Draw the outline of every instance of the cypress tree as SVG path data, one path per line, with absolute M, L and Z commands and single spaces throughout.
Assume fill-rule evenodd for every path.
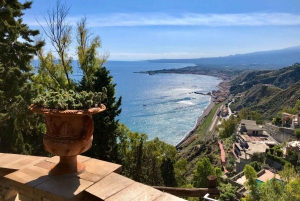
M 38 30 L 31 30 L 22 20 L 22 11 L 31 8 L 31 2 L 20 3 L 16 0 L 1 0 L 0 3 L 0 84 L 0 152 L 8 152 L 28 154 L 38 147 L 29 145 L 31 140 L 36 141 L 37 136 L 33 137 L 33 135 L 38 135 L 39 131 L 35 129 L 39 121 L 32 121 L 32 119 L 38 120 L 40 118 L 31 114 L 28 108 L 30 104 L 31 98 L 34 92 L 29 81 L 32 74 L 32 68 L 30 64 L 31 60 L 38 50 L 43 46 L 44 42 L 34 43 L 32 38 L 40 33 Z
M 114 162 L 120 162 L 118 151 L 118 147 L 117 140 L 118 134 L 117 130 L 119 121 L 115 118 L 121 113 L 120 105 L 121 107 L 121 96 L 117 99 L 115 96 L 115 88 L 116 84 L 113 83 L 113 78 L 110 74 L 110 71 L 103 67 L 99 67 L 94 74 L 92 84 L 93 85 L 87 84 L 86 80 L 83 76 L 81 83 L 81 89 L 88 91 L 102 91 L 102 87 L 106 87 L 107 91 L 107 99 L 105 103 L 107 109 L 103 112 L 98 114 L 93 115 L 93 119 L 95 128 L 94 129 L 93 144 L 91 149 L 87 152 L 85 154 L 91 157 L 97 158 L 102 160 Z

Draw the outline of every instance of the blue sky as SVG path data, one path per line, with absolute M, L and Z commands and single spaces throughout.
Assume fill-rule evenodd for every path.
M 83 16 L 88 17 L 88 24 L 93 33 L 101 37 L 102 45 L 100 52 L 108 52 L 111 60 L 138 60 L 172 58 L 193 58 L 223 56 L 284 48 L 300 45 L 300 0 L 294 0 L 196 0 L 74 0 L 66 0 L 65 3 L 71 7 L 67 20 L 73 25 L 74 30 L 77 21 Z M 30 10 L 25 11 L 24 20 L 31 28 L 40 28 L 36 20 L 44 24 L 43 14 L 57 2 L 55 1 L 35 0 Z M 46 50 L 51 49 L 50 45 L 46 45 Z

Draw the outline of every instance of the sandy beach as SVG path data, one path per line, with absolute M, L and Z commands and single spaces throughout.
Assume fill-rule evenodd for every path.
M 205 118 L 209 113 L 211 111 L 215 104 L 212 97 L 210 97 L 210 101 L 209 105 L 205 108 L 201 116 L 199 116 L 197 120 L 195 125 L 192 130 L 189 131 L 182 140 L 181 139 L 179 143 L 177 143 L 175 147 L 178 148 L 179 148 L 182 143 L 184 142 L 190 137 L 194 134 L 198 126 L 203 122 Z

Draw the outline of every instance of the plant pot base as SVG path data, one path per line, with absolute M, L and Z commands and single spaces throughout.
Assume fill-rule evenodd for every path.
M 50 170 L 50 174 L 53 175 L 63 175 L 76 174 L 76 175 L 80 174 L 84 172 L 86 168 L 85 165 L 79 162 L 77 162 L 77 155 L 75 156 L 71 156 L 67 157 L 63 156 L 60 156 L 60 160 L 58 164 L 57 164 Z

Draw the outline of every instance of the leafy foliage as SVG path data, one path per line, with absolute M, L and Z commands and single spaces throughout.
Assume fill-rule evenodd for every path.
M 38 97 L 33 100 L 33 104 L 34 104 L 39 107 L 54 109 L 63 109 L 61 110 L 70 109 L 88 109 L 92 107 L 98 107 L 102 102 L 102 101 L 106 99 L 106 89 L 107 88 L 103 87 L 101 92 L 91 92 L 82 91 L 77 93 L 72 90 L 66 91 L 61 89 L 59 92 L 50 92 L 43 94 L 39 94 Z
M 187 181 L 185 175 L 188 170 L 188 161 L 184 158 L 177 160 L 174 166 L 175 170 L 175 176 L 177 183 L 179 187 L 183 187 L 187 185 Z
M 174 169 L 174 165 L 176 160 L 176 151 L 174 146 L 165 143 L 156 138 L 150 141 L 146 141 L 147 139 L 147 135 L 135 132 L 131 132 L 124 124 L 119 124 L 119 131 L 120 134 L 119 139 L 120 140 L 119 147 L 119 151 L 121 156 L 123 167 L 122 173 L 126 176 L 131 178 L 137 181 L 150 185 L 155 185 L 178 186 L 175 178 L 175 172 L 178 171 Z
M 300 198 L 300 182 L 299 175 L 295 172 L 294 167 L 290 164 L 289 163 L 284 166 L 284 170 L 280 172 L 281 180 L 274 178 L 258 186 L 253 183 L 253 186 L 254 184 L 256 190 L 256 194 L 253 194 L 253 192 L 249 193 L 243 200 L 246 201 L 261 200 L 259 201 L 279 200 L 286 201 L 295 200 L 299 200 Z M 253 171 L 250 179 L 255 178 Z
M 252 163 L 253 162 L 256 161 L 261 163 L 262 164 L 266 163 L 265 162 L 266 156 L 265 158 L 265 153 L 255 152 L 254 152 L 251 157 L 250 159 Z
M 294 133 L 296 138 L 299 140 L 300 138 L 300 128 L 296 129 L 295 129 Z
M 251 192 L 250 193 L 254 200 L 259 200 L 260 195 L 259 194 L 259 189 L 258 185 L 256 181 L 257 176 L 256 172 L 252 166 L 248 165 L 246 165 L 244 169 L 244 174 L 246 178 L 247 179 L 246 184 L 249 188 Z
M 204 157 L 204 158 L 197 162 L 196 167 L 194 171 L 194 175 L 192 181 L 193 186 L 198 188 L 202 188 L 207 187 L 207 176 L 211 175 L 220 176 L 220 169 L 218 168 L 214 168 L 210 162 L 208 158 Z
M 219 134 L 220 138 L 227 138 L 229 137 L 234 133 L 236 124 L 238 123 L 238 119 L 236 118 L 235 118 L 232 114 L 228 120 L 223 120 L 219 129 Z
M 234 186 L 229 183 L 227 184 L 220 184 L 219 191 L 220 189 L 220 198 L 218 198 L 222 201 L 234 201 L 236 197 L 235 192 L 236 194 L 237 189 L 238 188 Z
M 11 1 L 1 1 L 0 4 L 1 8 L 0 13 L 0 68 L 0 106 L 0 152 L 7 152 L 29 154 L 33 153 L 38 154 L 42 154 L 43 152 L 41 146 L 37 144 L 41 142 L 41 135 L 44 130 L 43 126 L 40 124 L 41 120 L 40 116 L 30 114 L 29 107 L 32 97 L 35 96 L 36 92 L 29 81 L 32 74 L 32 67 L 30 63 L 33 57 L 44 44 L 43 42 L 34 43 L 33 38 L 39 34 L 38 30 L 30 30 L 27 25 L 23 23 L 22 17 L 23 11 L 31 7 L 31 2 L 20 3 L 16 0 Z

